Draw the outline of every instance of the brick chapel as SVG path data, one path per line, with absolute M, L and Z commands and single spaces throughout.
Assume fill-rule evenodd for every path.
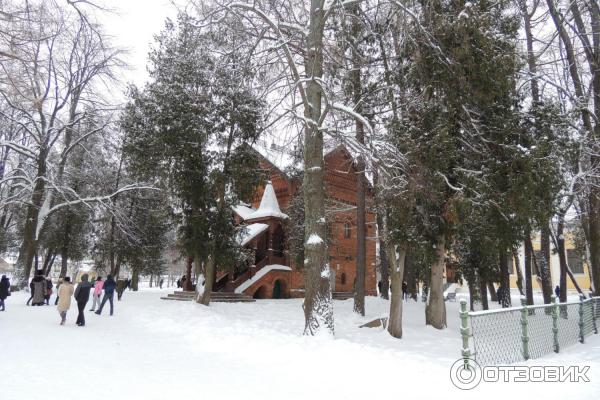
M 269 151 L 257 151 L 261 168 L 265 171 L 268 179 L 267 183 L 256 191 L 252 204 L 240 205 L 234 208 L 237 222 L 245 226 L 244 233 L 239 239 L 241 244 L 253 253 L 253 262 L 243 269 L 228 273 L 222 272 L 217 275 L 214 290 L 244 294 L 257 298 L 279 298 L 304 297 L 304 279 L 302 269 L 295 266 L 286 249 L 286 221 L 289 217 L 286 213 L 292 199 L 300 187 L 301 179 L 287 176 L 270 147 Z M 357 239 L 356 234 L 356 170 L 353 158 L 345 146 L 340 145 L 327 152 L 324 157 L 325 171 L 324 178 L 327 197 L 335 206 L 328 214 L 330 238 L 328 247 L 331 272 L 331 283 L 334 294 L 347 295 L 352 292 L 356 274 Z M 376 295 L 376 217 L 373 211 L 373 192 L 370 186 L 367 193 L 366 272 L 365 287 L 367 295 Z

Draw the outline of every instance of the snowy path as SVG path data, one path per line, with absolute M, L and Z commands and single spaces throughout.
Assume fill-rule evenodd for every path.
M 8 299 L 7 311 L 0 314 L 0 400 L 107 399 L 174 399 L 188 396 L 199 399 L 215 396 L 221 399 L 299 399 L 316 398 L 344 399 L 393 398 L 482 398 L 490 399 L 508 396 L 521 397 L 524 393 L 551 398 L 591 398 L 600 393 L 600 337 L 591 337 L 586 345 L 577 345 L 558 355 L 532 361 L 529 365 L 590 365 L 590 383 L 564 384 L 521 383 L 509 385 L 485 382 L 471 392 L 458 391 L 449 380 L 449 367 L 459 356 L 458 303 L 448 303 L 449 329 L 440 332 L 424 326 L 423 304 L 410 302 L 405 309 L 405 338 L 397 341 L 378 329 L 357 329 L 358 325 L 386 313 L 388 302 L 370 297 L 367 303 L 368 316 L 363 319 L 352 314 L 352 301 L 335 302 L 336 339 L 302 337 L 303 319 L 300 300 L 260 301 L 248 304 L 215 304 L 208 308 L 189 303 L 161 301 L 159 290 L 148 289 L 138 293 L 126 292 L 113 317 L 86 312 L 87 327 L 75 327 L 76 309 L 70 309 L 67 326 L 61 328 L 55 307 L 25 307 L 26 295 L 16 293 Z

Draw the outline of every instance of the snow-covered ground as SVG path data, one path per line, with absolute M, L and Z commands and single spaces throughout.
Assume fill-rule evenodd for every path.
M 260 300 L 255 303 L 241 304 L 216 303 L 207 308 L 193 303 L 159 300 L 168 289 L 145 289 L 139 292 L 126 291 L 121 302 L 116 302 L 115 316 L 110 317 L 106 308 L 102 317 L 87 311 L 85 328 L 75 326 L 76 308 L 73 303 L 66 326 L 59 326 L 59 317 L 54 306 L 26 307 L 27 293 L 15 293 L 7 300 L 7 311 L 0 314 L 0 400 L 141 399 L 275 399 L 359 399 L 396 398 L 479 399 L 512 398 L 593 399 L 600 393 L 600 335 L 593 335 L 587 341 L 545 358 L 531 361 L 528 365 L 589 365 L 589 383 L 482 383 L 471 391 L 459 391 L 450 381 L 450 365 L 460 357 L 458 302 L 448 302 L 448 329 L 440 331 L 424 326 L 424 303 L 405 302 L 404 339 L 395 340 L 379 328 L 357 328 L 361 324 L 386 314 L 389 305 L 387 301 L 372 297 L 367 300 L 367 317 L 361 318 L 352 313 L 352 300 L 334 301 L 336 339 L 302 337 L 303 317 L 300 300 Z

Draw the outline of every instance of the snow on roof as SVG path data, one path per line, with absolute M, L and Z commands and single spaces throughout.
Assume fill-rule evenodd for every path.
M 244 220 L 248 219 L 256 210 L 246 205 L 242 204 L 232 207 L 233 211 L 238 215 Z
M 241 246 L 245 245 L 260 234 L 268 229 L 268 225 L 261 223 L 253 223 L 245 226 L 243 230 L 238 237 L 238 240 Z
M 303 167 L 303 159 L 297 159 L 294 155 L 298 149 L 286 143 L 278 144 L 276 138 L 271 137 L 269 142 L 266 140 L 259 140 L 251 146 L 255 150 L 264 158 L 283 173 L 291 167 L 301 170 Z M 339 136 L 335 137 L 328 137 L 324 142 L 324 157 L 340 149 L 344 150 L 353 162 L 357 159 L 359 154 L 368 152 L 367 148 L 361 144 L 352 136 Z M 367 178 L 372 185 L 372 177 L 370 173 L 367 173 Z M 371 157 L 367 155 L 366 160 L 368 161 Z
M 264 140 L 259 140 L 251 146 L 257 151 L 257 152 L 274 166 L 282 172 L 283 172 L 288 168 L 294 165 L 297 161 L 294 156 L 292 151 L 287 147 L 283 145 L 279 145 L 273 142 L 269 144 Z M 302 168 L 302 164 L 300 163 L 298 168 Z
M 274 217 L 283 219 L 287 219 L 288 215 L 282 212 L 281 212 L 276 195 L 271 182 L 267 182 L 263 194 L 259 208 L 250 215 L 246 220 L 268 217 Z
M 314 234 L 311 234 L 307 242 L 308 245 L 318 245 L 322 243 L 323 243 L 323 239 L 317 234 L 313 233 Z
M 291 271 L 291 268 L 287 266 L 276 264 L 266 265 L 261 269 L 251 278 L 250 278 L 235 289 L 235 293 L 243 293 L 247 289 L 253 284 L 259 280 L 269 272 L 273 270 Z

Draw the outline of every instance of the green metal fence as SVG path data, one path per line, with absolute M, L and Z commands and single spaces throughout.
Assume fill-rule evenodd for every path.
M 518 307 L 475 312 L 468 312 L 466 299 L 461 300 L 461 332 L 463 343 L 462 358 L 473 358 L 481 365 L 503 365 L 541 357 L 579 342 L 584 344 L 586 336 L 597 334 L 600 321 L 600 297 L 585 299 L 581 298 L 579 302 L 558 303 L 554 297 L 552 304 L 532 306 L 527 306 L 523 297 L 521 301 L 522 305 Z

